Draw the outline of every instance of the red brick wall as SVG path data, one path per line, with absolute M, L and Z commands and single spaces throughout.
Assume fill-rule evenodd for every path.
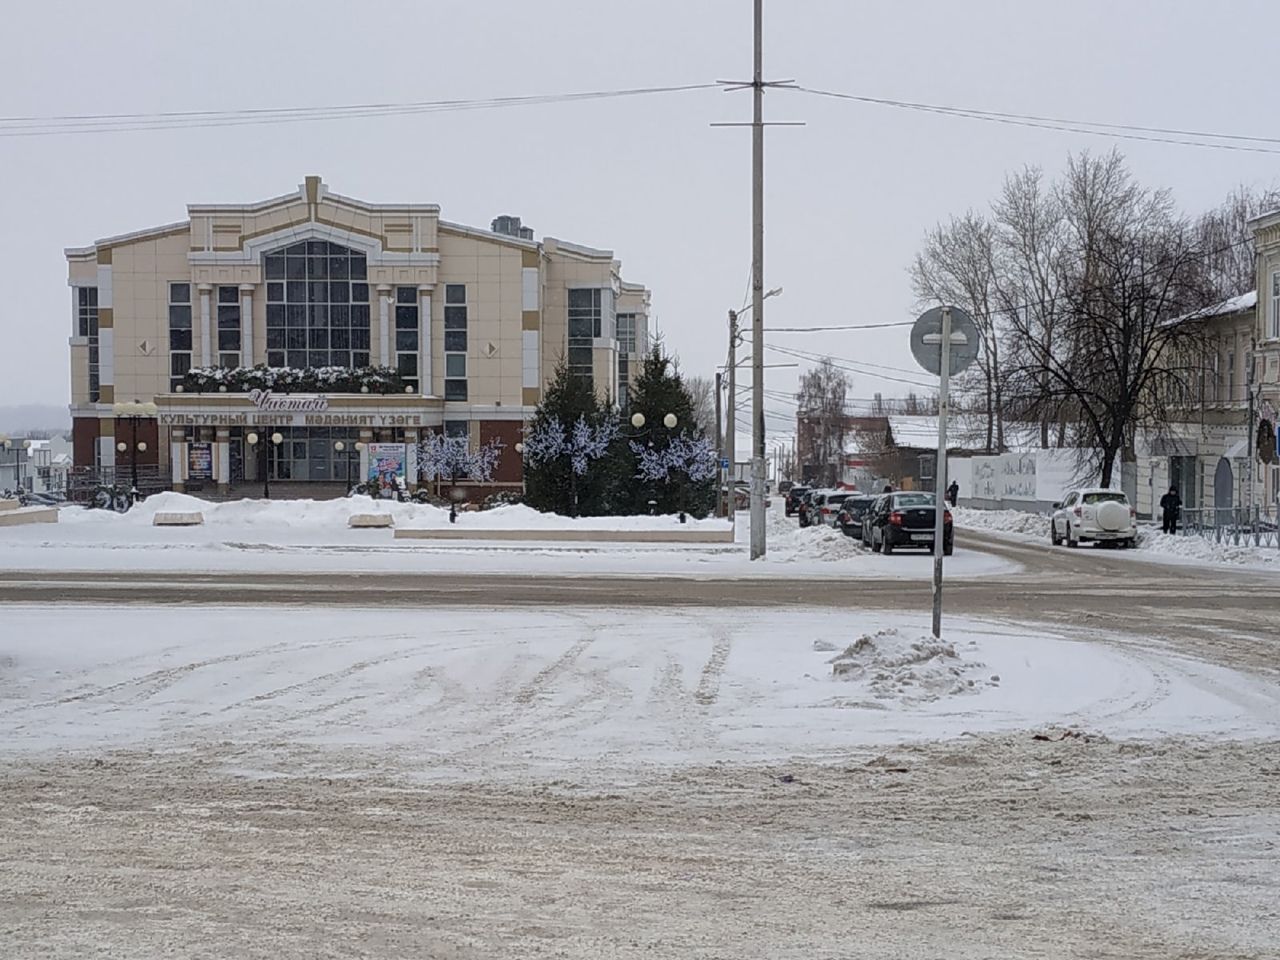
M 138 455 L 138 465 L 157 465 L 159 461 L 158 421 L 150 418 L 138 421 L 137 441 L 147 443 L 147 450 Z M 131 446 L 125 452 L 116 452 L 116 465 L 121 466 L 130 466 L 133 453 L 133 429 L 130 421 L 126 419 L 115 419 L 115 443 L 124 442 Z
M 73 450 L 73 466 L 78 467 L 93 467 L 95 460 L 94 449 L 100 433 L 99 422 L 98 418 L 73 418 L 72 430 Z
M 521 456 L 515 449 L 515 445 L 523 439 L 523 424 L 519 421 L 505 421 L 480 421 L 479 426 L 480 441 L 482 445 L 494 439 L 500 440 L 504 446 L 494 473 L 493 482 L 500 483 L 519 484 L 523 481 L 522 460 Z

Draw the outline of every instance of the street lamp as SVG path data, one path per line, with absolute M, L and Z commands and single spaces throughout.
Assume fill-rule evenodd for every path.
M 346 457 L 347 470 L 346 468 L 346 480 L 349 494 L 352 487 L 352 458 L 349 453 Z M 348 448 L 343 440 L 339 440 L 334 443 L 334 450 L 341 454 Z M 363 442 L 357 441 L 353 448 L 357 454 L 363 450 L 364 446 Z
M 631 424 L 636 431 L 642 431 L 647 421 L 643 413 L 637 411 L 630 419 Z M 668 430 L 674 430 L 679 423 L 678 418 L 674 413 L 668 412 L 663 417 L 661 423 Z M 648 500 L 651 516 L 656 510 L 656 500 Z M 680 522 L 684 523 L 686 519 L 685 511 L 682 505 L 680 512 Z M 664 485 L 670 486 L 669 478 L 664 481 Z M 649 445 L 652 446 L 652 440 Z
M 264 499 L 270 499 L 269 480 L 269 470 L 267 438 L 261 437 L 255 432 L 250 432 L 245 439 L 251 447 L 261 444 L 262 457 L 261 457 L 264 488 Z M 283 436 L 278 432 L 273 432 L 268 441 L 278 447 L 283 441 Z
M 21 462 L 19 454 L 16 452 L 13 441 L 8 435 L 0 434 L 0 448 L 7 452 L 15 449 L 14 459 L 15 485 L 20 491 L 22 489 L 21 474 Z M 26 440 L 24 447 L 29 450 L 30 446 L 30 441 Z
M 118 402 L 113 404 L 113 414 L 118 419 L 126 419 L 130 422 L 132 435 L 130 444 L 117 443 L 117 450 L 122 453 L 127 449 L 131 451 L 130 455 L 131 471 L 131 490 L 136 493 L 138 484 L 137 461 L 137 453 L 146 451 L 146 443 L 138 441 L 138 426 L 141 419 L 154 419 L 159 411 L 155 402 L 141 402 L 134 400 L 130 402 Z

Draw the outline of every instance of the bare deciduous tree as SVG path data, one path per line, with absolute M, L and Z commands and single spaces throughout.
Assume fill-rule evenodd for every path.
M 832 486 L 839 478 L 842 469 L 847 428 L 846 401 L 849 385 L 847 374 L 835 367 L 830 358 L 824 358 L 816 367 L 801 376 L 797 397 L 798 405 L 797 420 L 806 426 L 810 460 L 818 472 L 817 481 Z
M 684 385 L 692 401 L 692 413 L 694 422 L 704 436 L 715 437 L 716 433 L 714 390 L 713 382 L 708 378 L 700 376 L 690 376 L 683 379 Z
M 1203 252 L 1203 268 L 1214 299 L 1221 301 L 1254 289 L 1256 278 L 1255 255 L 1252 232 L 1248 226 L 1249 220 L 1280 207 L 1280 191 L 1273 188 L 1258 193 L 1243 184 L 1231 192 L 1218 207 L 1203 214 L 1196 220 L 1194 230 L 1198 245 Z
M 1040 316 L 1026 307 L 1010 310 L 1005 318 L 1016 342 L 1019 382 L 1032 384 L 1053 404 L 1073 411 L 1081 442 L 1104 486 L 1110 484 L 1117 455 L 1132 460 L 1135 430 L 1142 424 L 1158 428 L 1169 420 L 1166 399 L 1188 388 L 1185 341 L 1195 335 L 1190 325 L 1171 321 L 1203 304 L 1209 293 L 1195 229 L 1189 221 L 1175 214 L 1168 192 L 1146 190 L 1135 182 L 1118 153 L 1099 157 L 1083 154 L 1073 158 L 1057 191 L 1066 234 L 1057 283 L 1053 338 L 1045 339 Z

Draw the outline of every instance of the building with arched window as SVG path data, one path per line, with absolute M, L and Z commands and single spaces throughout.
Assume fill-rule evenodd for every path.
M 158 471 L 174 489 L 228 488 L 261 480 L 338 485 L 367 474 L 370 444 L 404 444 L 409 484 L 415 482 L 414 446 L 428 430 L 505 446 L 493 481 L 501 486 L 521 483 L 520 459 L 514 448 L 560 358 L 612 402 L 624 407 L 627 374 L 648 346 L 649 291 L 623 281 L 612 252 L 547 238 L 538 241 L 517 217 L 501 216 L 487 230 L 446 222 L 435 204 L 371 204 L 334 194 L 315 176 L 293 193 L 250 204 L 188 205 L 188 219 L 66 250 L 72 299 L 71 367 L 74 467 L 103 477 L 134 463 Z

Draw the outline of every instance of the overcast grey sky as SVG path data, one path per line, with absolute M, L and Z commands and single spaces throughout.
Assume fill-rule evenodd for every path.
M 725 356 L 725 311 L 743 302 L 750 263 L 750 132 L 709 127 L 710 122 L 750 118 L 750 94 L 710 90 L 618 101 L 285 125 L 0 139 L 0 404 L 68 401 L 69 302 L 62 247 L 184 218 L 186 202 L 250 202 L 290 191 L 308 174 L 320 174 L 336 192 L 368 200 L 438 202 L 446 219 L 484 227 L 498 213 L 520 214 L 538 233 L 614 249 L 628 278 L 651 286 L 657 324 L 687 373 L 710 374 Z M 548 93 L 699 82 L 750 75 L 750 0 L 365 2 L 236 0 L 92 3 L 43 1 L 5 4 L 6 57 L 0 62 L 0 116 L 305 106 Z M 964 0 L 860 2 L 766 0 L 766 73 L 812 86 L 874 96 L 1074 118 L 1272 136 L 1269 22 L 1275 4 L 1264 0 Z M 1072 149 L 1108 150 L 1115 141 L 775 92 L 766 97 L 767 119 L 807 121 L 806 127 L 774 129 L 768 139 L 766 283 L 785 291 L 767 304 L 769 325 L 897 321 L 914 316 L 906 269 L 924 232 L 938 220 L 990 200 L 1008 169 L 1032 163 L 1057 172 Z M 1132 142 L 1118 144 L 1145 183 L 1169 187 L 1188 211 L 1214 205 L 1233 185 L 1276 183 L 1277 156 Z M 778 343 L 910 369 L 905 330 L 777 337 Z M 899 383 L 855 377 L 854 396 L 903 392 Z M 793 391 L 799 370 L 769 370 L 769 388 Z

